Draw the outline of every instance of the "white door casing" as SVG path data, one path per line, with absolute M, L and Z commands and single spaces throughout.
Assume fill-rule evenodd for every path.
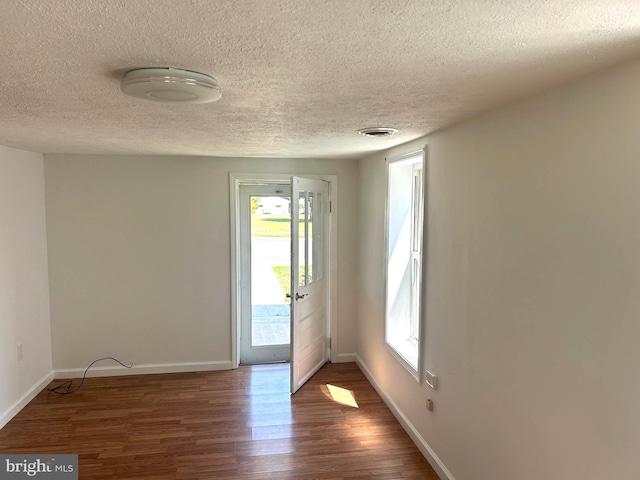
M 230 259 L 231 263 L 230 280 L 230 300 L 231 314 L 230 318 L 231 340 L 231 368 L 238 368 L 240 364 L 240 347 L 241 317 L 243 312 L 241 288 L 242 284 L 240 232 L 240 187 L 246 185 L 290 185 L 292 174 L 274 173 L 237 173 L 231 172 L 229 176 L 230 238 Z M 328 261 L 328 265 L 325 274 L 327 280 L 328 312 L 331 342 L 329 346 L 329 355 L 332 362 L 340 362 L 342 357 L 338 353 L 336 347 L 339 343 L 339 337 L 337 313 L 338 309 L 337 264 L 338 220 L 336 213 L 339 209 L 338 176 L 333 174 L 321 175 L 310 174 L 305 177 L 325 180 L 329 186 L 329 199 L 332 207 L 329 214 L 329 228 L 325 232 Z

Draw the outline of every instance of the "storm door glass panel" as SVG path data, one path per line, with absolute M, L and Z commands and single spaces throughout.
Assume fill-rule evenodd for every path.
M 287 296 L 290 290 L 290 276 L 291 268 L 290 247 L 291 235 L 290 196 L 250 196 L 250 221 L 251 243 L 250 253 L 251 263 L 251 301 L 250 348 L 258 347 L 262 349 L 272 346 L 290 344 L 290 300 Z

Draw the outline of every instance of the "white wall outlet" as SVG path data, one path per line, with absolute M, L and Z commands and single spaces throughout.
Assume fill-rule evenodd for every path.
M 435 390 L 437 389 L 437 376 L 432 372 L 427 370 L 426 373 L 426 382 L 429 386 Z
M 23 359 L 23 344 L 21 343 L 17 345 L 17 360 L 20 361 Z

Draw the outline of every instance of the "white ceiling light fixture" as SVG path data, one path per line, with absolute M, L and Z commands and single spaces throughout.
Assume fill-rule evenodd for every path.
M 186 103 L 207 103 L 216 101 L 221 98 L 221 90 L 215 78 L 205 74 L 187 70 L 163 67 L 164 68 L 141 68 L 128 71 L 121 82 L 121 91 L 130 96 L 143 99 L 161 102 Z
M 384 127 L 372 127 L 370 128 L 364 128 L 357 131 L 360 134 L 367 137 L 384 137 L 392 135 L 398 132 L 398 130 L 394 128 Z

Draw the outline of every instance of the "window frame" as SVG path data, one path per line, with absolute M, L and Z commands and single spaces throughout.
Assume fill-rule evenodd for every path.
M 414 378 L 417 382 L 422 383 L 424 367 L 424 351 L 426 308 L 426 274 L 427 212 L 428 184 L 427 179 L 428 168 L 427 157 L 427 147 L 421 150 L 413 151 L 402 155 L 386 158 L 386 205 L 384 226 L 385 232 L 384 271 L 384 343 L 387 350 Z M 414 287 L 414 275 L 410 273 L 409 290 L 409 307 L 412 311 L 409 315 L 409 320 L 406 326 L 407 337 L 406 342 L 396 340 L 394 345 L 389 334 L 391 324 L 390 315 L 390 265 L 392 252 L 390 252 L 392 213 L 391 183 L 392 179 L 391 172 L 393 165 L 412 163 L 410 211 L 409 209 L 411 229 L 409 233 L 409 242 L 407 250 L 409 271 L 414 271 L 414 262 L 418 263 L 417 268 L 419 272 L 418 284 Z M 417 177 L 421 182 L 421 188 L 422 201 L 418 202 L 415 196 Z M 415 347 L 415 366 L 405 352 Z M 422 228 L 416 232 L 415 226 L 416 220 L 421 216 Z M 399 236 L 401 227 L 396 226 L 395 235 Z M 415 212 L 416 205 L 420 208 L 421 212 Z M 412 160 L 418 158 L 422 159 L 413 163 Z M 412 320 L 417 315 L 415 326 Z M 401 350 L 404 344 L 404 355 Z M 409 347 L 409 343 L 413 343 L 413 347 Z M 418 326 L 417 335 L 415 330 Z M 415 172 L 421 169 L 420 173 Z

